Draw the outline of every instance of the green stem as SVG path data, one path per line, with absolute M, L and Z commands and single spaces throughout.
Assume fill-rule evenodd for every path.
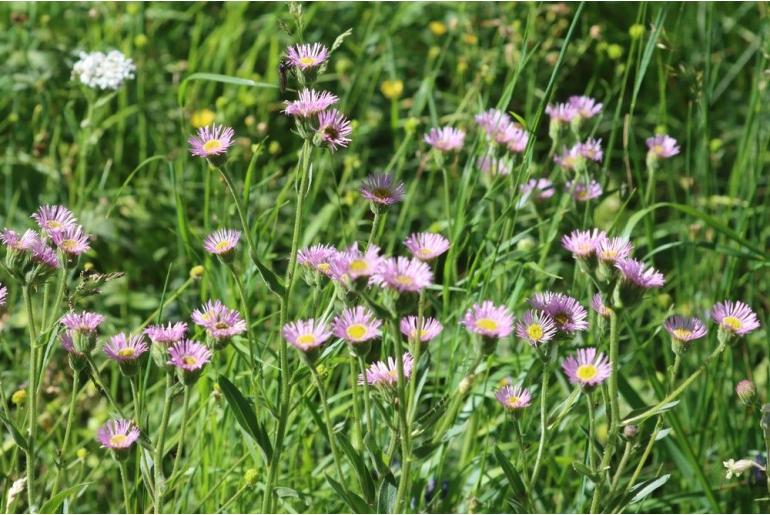
M 354 439 L 353 446 L 358 449 L 362 449 L 363 443 L 363 433 L 361 425 L 361 417 L 360 398 L 359 388 L 357 382 L 355 356 L 351 353 L 349 353 L 348 360 L 350 380 L 353 398 L 353 420 L 354 428 L 353 435 Z
M 118 460 L 119 465 L 121 477 L 124 498 L 125 512 L 127 514 L 135 513 L 134 512 L 131 507 L 131 503 L 130 490 L 128 484 L 128 473 L 126 463 L 122 460 Z
M 612 479 L 610 486 L 610 492 L 609 496 L 611 497 L 612 493 L 614 493 L 620 478 L 627 465 L 633 446 L 632 442 L 628 441 L 625 445 L 624 451 L 616 471 Z
M 34 318 L 34 313 L 30 293 L 30 287 L 26 284 L 23 288 L 23 294 L 25 305 L 30 344 L 30 353 L 28 373 L 29 405 L 28 419 L 29 427 L 28 431 L 29 435 L 27 450 L 27 457 L 26 464 L 28 501 L 30 512 L 33 511 L 35 496 L 35 451 L 34 446 L 36 442 L 37 424 L 37 370 L 36 365 L 37 361 L 36 357 L 37 351 L 37 335 Z
M 369 236 L 367 242 L 367 246 L 365 250 L 369 248 L 374 242 L 377 233 L 379 228 L 379 224 L 381 219 L 380 209 L 377 207 L 373 207 L 373 218 Z
M 596 466 L 595 461 L 595 457 L 594 444 L 596 436 L 595 431 L 596 426 L 595 421 L 595 410 L 592 393 L 588 392 L 586 396 L 588 406 L 589 424 L 589 434 L 588 445 L 589 465 L 591 470 L 594 471 Z
M 525 499 L 529 507 L 529 513 L 533 513 L 536 511 L 532 509 L 532 495 L 534 495 L 529 486 L 529 480 L 526 469 L 526 461 L 524 441 L 519 418 L 515 413 L 513 417 L 514 432 L 519 450 L 518 464 L 522 472 L 520 476 L 525 488 L 526 495 Z
M 183 409 L 182 421 L 179 440 L 177 444 L 176 453 L 171 475 L 170 477 L 174 477 L 177 472 L 183 450 L 187 426 L 188 424 L 188 418 L 191 387 L 186 385 L 184 388 Z
M 235 281 L 241 302 L 244 317 L 247 327 L 247 337 L 249 345 L 249 360 L 250 358 L 252 368 L 256 370 L 261 374 L 261 366 L 258 366 L 254 356 L 255 341 L 253 337 L 253 332 L 251 321 L 250 310 L 247 303 L 244 287 L 240 276 L 231 265 L 229 267 Z
M 369 383 L 365 380 L 363 381 L 364 391 L 364 404 L 366 424 L 367 432 L 371 432 L 373 431 L 371 419 L 370 392 Z M 358 355 L 358 359 L 359 367 L 363 376 L 366 377 L 366 365 L 363 356 Z
M 401 450 L 401 474 L 398 486 L 395 507 L 395 512 L 406 512 L 408 508 L 406 501 L 406 493 L 408 489 L 410 467 L 411 463 L 411 445 L 410 430 L 406 414 L 406 400 L 405 381 L 403 363 L 403 350 L 396 320 L 390 322 L 391 324 L 396 354 L 395 358 L 397 373 L 397 405 L 400 428 Z
M 541 432 L 536 459 L 531 478 L 530 485 L 535 485 L 541 468 L 547 437 L 547 402 L 549 379 L 549 363 L 547 358 L 542 360 L 543 364 L 542 379 L 540 396 L 541 400 L 540 413 L 540 422 Z
M 321 398 L 322 407 L 324 414 L 325 421 L 328 439 L 332 452 L 337 474 L 339 480 L 343 482 L 345 481 L 345 477 L 343 476 L 341 463 L 342 463 L 341 457 L 337 446 L 335 433 L 334 433 L 331 415 L 329 406 L 324 387 L 320 377 L 314 366 L 309 366 L 312 375 Z
M 417 411 L 416 385 L 418 373 L 417 373 L 423 345 L 420 334 L 424 324 L 424 319 L 423 315 L 424 309 L 424 293 L 421 291 L 419 295 L 417 323 L 417 334 L 410 342 L 412 349 L 414 361 L 413 370 L 409 382 L 409 396 L 408 410 L 409 417 L 408 419 L 410 427 L 412 425 Z
M 170 415 L 172 400 L 172 385 L 173 375 L 170 371 L 166 371 L 165 397 L 158 437 L 155 449 L 154 461 L 155 473 L 155 509 L 154 514 L 162 513 L 164 491 L 166 485 L 162 485 L 163 479 L 163 467 L 162 463 L 164 454 L 164 447 L 167 427 Z
M 80 372 L 74 369 L 73 376 L 72 389 L 68 411 L 64 435 L 58 455 L 59 460 L 57 473 L 52 489 L 50 498 L 55 497 L 59 490 L 65 466 L 64 462 L 72 426 L 74 418 L 75 408 L 79 385 L 79 376 Z

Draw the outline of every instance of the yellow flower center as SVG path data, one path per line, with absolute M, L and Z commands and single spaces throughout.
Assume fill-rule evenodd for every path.
M 135 354 L 135 349 L 131 347 L 127 347 L 119 350 L 117 354 L 121 357 L 133 357 Z
M 214 326 L 215 328 L 220 330 L 229 328 L 229 324 L 223 321 L 220 321 L 214 324 Z
M 397 369 L 394 368 L 394 369 L 389 370 L 388 373 L 389 376 L 395 379 L 398 376 Z
M 582 200 L 586 200 L 588 196 L 588 192 L 585 190 L 580 190 L 582 191 L 578 191 L 577 194 L 578 199 Z
M 362 324 L 352 324 L 346 328 L 346 333 L 350 339 L 355 340 L 363 339 L 362 338 L 367 335 L 368 331 L 367 327 Z
M 306 347 L 310 346 L 316 343 L 316 337 L 312 334 L 304 334 L 297 337 L 296 342 L 299 345 Z
M 602 256 L 605 260 L 609 260 L 613 259 L 617 257 L 617 251 L 615 250 L 609 249 L 611 250 L 606 250 L 602 252 Z
M 659 154 L 661 154 L 663 151 L 663 146 L 661 145 L 655 145 L 653 148 L 654 153 Z
M 511 395 L 506 400 L 506 404 L 510 407 L 512 407 L 519 403 L 520 399 L 518 397 Z
M 214 152 L 219 150 L 222 148 L 222 144 L 220 140 L 216 139 L 212 139 L 203 144 L 203 150 L 207 152 Z
M 303 57 L 299 60 L 302 65 L 308 66 L 312 65 L 316 63 L 316 59 L 312 57 L 308 56 L 304 57 Z
M 330 270 L 330 264 L 328 263 L 319 263 L 316 267 L 319 272 L 326 273 Z
M 349 268 L 351 272 L 360 273 L 366 272 L 369 268 L 368 264 L 365 260 L 361 259 L 350 261 Z
M 50 220 L 45 223 L 45 226 L 49 229 L 59 229 L 64 226 L 63 225 L 62 223 L 56 220 Z
M 124 444 L 127 439 L 127 436 L 123 434 L 116 434 L 112 436 L 111 436 L 109 441 L 111 446 L 120 446 Z
M 390 198 L 391 194 L 390 190 L 386 188 L 377 188 L 372 191 L 373 196 L 374 196 L 379 199 L 384 200 Z
M 417 253 L 419 257 L 428 258 L 432 256 L 432 252 L 430 248 L 424 247 L 420 249 L 419 249 Z
M 562 313 L 555 315 L 554 319 L 558 324 L 562 325 L 567 324 L 570 320 L 569 316 L 563 313 Z
M 586 382 L 591 380 L 595 378 L 598 374 L 598 370 L 596 366 L 592 364 L 583 364 L 578 367 L 576 371 L 576 376 L 581 380 Z
M 397 276 L 396 275 L 395 282 L 401 285 L 408 286 L 414 283 L 411 277 L 407 275 L 402 274 Z
M 228 240 L 224 240 L 222 241 L 221 241 L 215 245 L 215 250 L 220 251 L 224 251 L 228 249 L 232 243 Z
M 722 325 L 726 327 L 735 331 L 739 330 L 742 326 L 741 321 L 735 317 L 731 316 L 727 316 L 722 319 Z
M 67 240 L 63 240 L 60 244 L 60 247 L 65 251 L 73 251 L 76 249 L 77 245 L 77 241 L 72 239 L 65 239 Z
M 536 323 L 527 327 L 527 333 L 530 339 L 536 341 L 542 338 L 544 333 L 542 326 Z
M 186 365 L 189 366 L 194 366 L 198 364 L 198 360 L 195 356 L 187 355 L 189 356 L 184 356 L 181 361 Z
M 481 318 L 476 321 L 475 324 L 477 328 L 482 330 L 489 331 L 494 331 L 498 329 L 498 323 L 492 319 L 486 318 Z
M 685 340 L 692 336 L 693 332 L 691 330 L 683 328 L 677 328 L 673 330 L 674 337 L 680 340 Z

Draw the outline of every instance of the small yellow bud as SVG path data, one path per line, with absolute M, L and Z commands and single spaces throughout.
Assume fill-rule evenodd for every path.
M 252 485 L 256 484 L 258 473 L 257 469 L 253 468 L 249 468 L 251 469 L 247 469 L 244 475 L 244 480 L 248 485 Z
M 81 448 L 77 450 L 76 454 L 77 458 L 81 460 L 85 460 L 88 456 L 89 453 L 88 453 L 87 449 L 83 448 Z
M 228 100 L 225 96 L 221 96 L 216 99 L 215 104 L 217 108 L 221 110 L 225 108 L 227 106 Z
M 478 42 L 478 37 L 474 34 L 470 33 L 463 35 L 463 38 L 464 42 L 468 45 L 476 45 Z
M 440 21 L 431 21 L 428 26 L 429 29 L 433 35 L 439 37 L 444 35 L 448 31 L 446 24 Z
M 244 126 L 245 124 L 248 128 L 249 127 L 253 126 L 256 122 L 256 118 L 252 115 L 249 115 L 244 118 Z
M 26 401 L 27 393 L 25 389 L 19 389 L 12 394 L 11 400 L 14 405 L 19 406 L 23 404 Z
M 137 34 L 134 38 L 134 45 L 138 48 L 142 48 L 146 46 L 149 42 L 149 38 L 144 34 Z
M 415 117 L 409 117 L 404 123 L 404 128 L 407 133 L 414 133 L 418 127 L 419 127 L 420 123 L 419 119 Z
M 658 135 L 667 134 L 667 127 L 664 125 L 657 125 L 654 130 L 655 134 Z
M 709 143 L 709 147 L 711 152 L 717 152 L 722 148 L 723 142 L 722 140 L 718 138 L 713 138 Z
M 349 59 L 343 57 L 339 59 L 335 62 L 335 70 L 338 74 L 343 75 L 352 68 L 353 62 Z
M 461 58 L 458 60 L 457 67 L 457 71 L 460 75 L 461 74 L 465 73 L 468 69 L 468 63 L 466 59 Z
M 645 29 L 644 25 L 640 24 L 633 24 L 629 29 L 629 34 L 632 39 L 638 39 L 642 37 L 645 33 Z
M 434 59 L 438 57 L 441 53 L 441 49 L 437 46 L 433 46 L 429 48 L 428 56 L 430 59 Z
M 205 270 L 204 266 L 200 265 L 196 265 L 190 269 L 190 277 L 194 279 L 198 279 L 202 277 L 205 272 Z
M 271 155 L 275 155 L 280 153 L 281 151 L 281 146 L 279 142 L 274 140 L 272 141 L 271 141 L 268 147 L 268 151 Z
M 621 58 L 624 52 L 623 47 L 618 44 L 610 44 L 607 48 L 607 54 L 610 59 L 617 60 Z
M 137 14 L 139 11 L 139 4 L 137 3 L 132 2 L 127 5 L 127 13 L 133 15 L 133 14 Z
M 387 98 L 392 100 L 400 98 L 402 96 L 404 87 L 403 82 L 400 80 L 394 79 L 396 80 L 387 80 L 383 81 L 380 88 L 383 95 Z
M 198 110 L 194 112 L 191 117 L 191 123 L 194 128 L 199 128 L 207 126 L 213 123 L 215 119 L 216 114 L 210 109 L 204 108 L 205 109 Z

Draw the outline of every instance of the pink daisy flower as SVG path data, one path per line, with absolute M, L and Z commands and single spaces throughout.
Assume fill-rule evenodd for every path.
M 510 411 L 516 411 L 528 407 L 531 403 L 531 394 L 527 389 L 517 386 L 505 385 L 496 392 L 495 397 L 502 407 Z
M 357 306 L 353 308 L 347 308 L 341 313 L 335 317 L 332 323 L 332 331 L 335 336 L 350 343 L 361 343 L 381 336 L 380 327 L 381 323 L 368 308 L 361 306 Z
M 285 324 L 282 330 L 282 334 L 285 340 L 300 351 L 305 352 L 320 347 L 332 334 L 325 323 L 314 319 L 307 320 L 299 320 Z
M 675 139 L 667 135 L 657 135 L 647 139 L 646 144 L 648 148 L 648 153 L 658 158 L 669 158 L 679 154 L 680 148 Z
M 601 294 L 597 293 L 592 297 L 591 306 L 594 311 L 602 317 L 607 318 L 611 316 L 613 312 L 612 309 L 604 304 Z
M 551 180 L 545 178 L 532 179 L 520 186 L 521 198 L 517 205 L 521 207 L 531 198 L 538 202 L 552 197 L 555 193 L 555 189 Z
M 568 181 L 565 186 L 566 191 L 570 192 L 575 200 L 579 202 L 584 202 L 598 197 L 602 195 L 603 191 L 599 183 L 592 179 L 589 183 L 587 183 L 576 181 Z
M 304 89 L 299 92 L 298 99 L 292 102 L 287 101 L 284 113 L 290 116 L 302 118 L 309 118 L 327 109 L 331 106 L 338 102 L 338 97 L 329 92 L 325 91 L 318 92 L 311 89 Z
M 206 329 L 207 333 L 213 338 L 217 340 L 225 340 L 242 333 L 246 332 L 247 328 L 246 323 L 238 312 L 227 307 L 219 300 L 212 301 L 210 300 L 201 308 L 197 309 L 192 313 L 191 318 L 195 324 Z
M 463 319 L 460 323 L 465 326 L 468 331 L 488 337 L 502 338 L 510 335 L 513 329 L 513 317 L 506 306 L 497 306 L 488 300 L 478 304 L 474 304 L 465 314 Z
M 564 149 L 561 154 L 555 155 L 553 159 L 555 163 L 565 170 L 574 171 L 585 166 L 585 158 L 582 151 L 582 145 L 579 143 L 568 149 Z
M 587 141 L 578 145 L 579 151 L 582 156 L 586 159 L 597 162 L 601 162 L 603 158 L 603 151 L 601 145 L 601 139 L 597 140 L 590 137 Z
M 551 317 L 555 323 L 557 330 L 561 332 L 571 333 L 588 329 L 587 312 L 583 306 L 574 298 L 561 293 L 551 292 L 534 293 L 529 302 L 533 308 L 543 311 Z
M 36 232 L 32 230 L 26 230 L 21 237 L 15 231 L 5 228 L 0 236 L 0 239 L 7 248 L 8 250 L 23 251 L 29 251 L 34 243 L 40 239 Z
M 528 132 L 517 124 L 512 123 L 504 130 L 501 143 L 504 143 L 509 151 L 515 153 L 522 153 L 526 148 L 530 136 Z
M 419 292 L 432 284 L 433 274 L 430 268 L 426 263 L 415 258 L 397 257 L 382 259 L 379 268 L 371 278 L 370 283 L 396 290 L 400 292 Z
M 490 139 L 497 141 L 499 136 L 504 133 L 505 129 L 509 127 L 512 122 L 509 115 L 496 109 L 490 109 L 475 116 L 475 120 L 478 126 L 486 132 Z
M 647 267 L 640 261 L 630 258 L 620 259 L 615 262 L 615 267 L 620 271 L 625 282 L 629 283 L 639 288 L 645 289 L 661 287 L 665 284 L 665 279 L 663 275 L 652 267 Z
M 103 448 L 107 448 L 119 452 L 128 450 L 137 441 L 140 436 L 140 430 L 132 421 L 124 419 L 108 420 L 97 432 L 97 438 Z
M 396 182 L 392 176 L 375 174 L 370 176 L 363 180 L 360 190 L 362 197 L 376 204 L 388 206 L 400 202 L 403 198 L 405 194 L 405 189 L 404 184 L 400 182 Z
M 60 341 L 62 347 L 67 353 L 72 354 L 79 357 L 83 356 L 83 353 L 79 352 L 75 347 L 73 339 L 71 333 L 68 331 L 66 331 L 62 333 L 61 332 Z
M 451 127 L 443 127 L 441 128 L 432 128 L 424 137 L 424 141 L 433 147 L 443 152 L 457 151 L 457 150 L 461 149 L 464 143 L 465 135 L 465 131 Z
M 746 304 L 740 301 L 731 301 L 727 300 L 716 304 L 713 308 L 711 314 L 712 319 L 726 332 L 741 336 L 747 334 L 760 326 L 757 316 L 751 308 Z
M 422 324 L 420 324 L 417 316 L 407 316 L 400 319 L 400 332 L 410 340 L 417 339 L 423 342 L 427 342 L 438 336 L 443 329 L 442 325 L 438 320 L 429 317 L 422 320 Z
M 291 65 L 302 70 L 312 69 L 319 66 L 328 60 L 330 54 L 326 46 L 318 43 L 308 44 L 295 45 L 288 48 L 286 54 L 286 58 Z
M 60 266 L 60 262 L 55 250 L 48 246 L 45 242 L 38 238 L 30 243 L 31 244 L 29 251 L 32 260 L 51 269 L 58 269 Z
M 612 365 L 606 356 L 602 352 L 597 353 L 596 348 L 588 348 L 578 349 L 576 354 L 565 359 L 561 365 L 571 384 L 581 386 L 585 388 L 595 387 L 603 382 L 610 376 L 612 369 Z
M 204 239 L 203 246 L 208 253 L 218 255 L 228 255 L 235 249 L 239 242 L 241 236 L 241 232 L 237 230 L 227 229 L 220 229 L 210 234 Z
M 187 140 L 190 147 L 190 153 L 194 156 L 205 158 L 216 156 L 226 153 L 233 143 L 235 134 L 232 128 L 221 125 L 213 125 L 200 128 L 195 136 L 192 136 Z
M 297 255 L 297 262 L 301 265 L 311 268 L 326 275 L 330 274 L 331 268 L 331 263 L 339 253 L 334 247 L 324 244 L 317 244 L 308 248 L 300 250 Z
M 568 101 L 570 107 L 572 107 L 576 112 L 578 116 L 584 119 L 589 119 L 600 113 L 603 107 L 603 103 L 599 103 L 594 99 L 587 96 L 571 96 Z
M 166 346 L 177 342 L 185 338 L 188 327 L 187 323 L 183 322 L 169 323 L 165 325 L 160 324 L 156 325 L 150 325 L 145 329 L 144 334 L 148 336 L 152 342 Z
M 54 244 L 65 254 L 72 256 L 78 256 L 86 252 L 90 249 L 89 240 L 89 236 L 85 234 L 80 226 L 72 226 L 63 230 L 52 233 L 51 238 Z
M 321 112 L 318 116 L 318 126 L 316 133 L 322 142 L 326 144 L 332 151 L 336 151 L 338 147 L 347 147 L 351 140 L 349 137 L 352 132 L 351 122 L 341 113 L 335 109 L 331 109 Z
M 397 385 L 398 379 L 397 365 L 394 357 L 388 357 L 387 362 L 379 361 L 374 363 L 362 374 L 358 375 L 358 384 L 363 384 L 366 382 L 372 386 L 384 388 L 391 388 Z M 405 381 L 410 378 L 413 370 L 414 362 L 412 355 L 408 352 L 403 355 L 403 373 Z
M 551 123 L 554 124 L 570 123 L 575 117 L 579 115 L 578 111 L 575 106 L 569 103 L 558 103 L 556 104 L 550 104 L 546 107 L 545 112 L 550 118 Z
M 510 165 L 503 159 L 499 159 L 489 156 L 480 156 L 477 161 L 477 166 L 483 173 L 493 175 L 493 176 L 500 175 L 504 176 L 510 174 Z
M 620 237 L 613 237 L 611 238 L 604 238 L 599 241 L 596 250 L 596 255 L 599 260 L 608 263 L 614 263 L 621 259 L 625 259 L 631 256 L 633 249 L 633 245 L 626 238 Z
M 43 230 L 50 235 L 63 230 L 74 227 L 77 221 L 72 212 L 64 206 L 58 205 L 43 205 L 31 216 Z
M 561 240 L 562 246 L 567 250 L 571 252 L 574 258 L 579 259 L 584 259 L 589 257 L 594 254 L 598 246 L 606 237 L 606 233 L 596 228 L 591 230 L 575 230 L 568 235 L 564 235 Z
M 413 256 L 418 259 L 425 261 L 432 260 L 446 252 L 449 248 L 450 244 L 449 240 L 439 234 L 427 232 L 412 233 L 404 242 L 404 244 Z
M 149 350 L 149 348 L 141 335 L 128 336 L 122 332 L 110 338 L 109 342 L 104 347 L 104 351 L 107 356 L 114 361 L 121 362 L 129 362 L 138 360 L 145 353 Z
M 516 324 L 515 329 L 518 337 L 526 341 L 531 345 L 536 346 L 549 341 L 556 335 L 557 331 L 553 320 L 549 315 L 542 311 L 534 310 L 528 310 Z
M 663 325 L 666 331 L 676 340 L 682 342 L 689 342 L 703 337 L 707 334 L 707 330 L 702 321 L 697 318 L 693 318 L 678 316 L 672 316 L 667 318 Z
M 212 355 L 211 351 L 204 345 L 194 340 L 187 339 L 180 341 L 169 347 L 169 360 L 167 364 L 185 372 L 193 372 L 200 371 L 206 364 L 210 362 Z
M 371 245 L 365 252 L 361 252 L 358 248 L 358 244 L 354 243 L 353 245 L 344 251 L 336 253 L 331 262 L 331 266 L 329 274 L 331 278 L 342 283 L 347 283 L 363 277 L 368 277 L 374 274 L 378 269 L 383 258 L 379 256 L 380 248 L 375 245 Z
M 84 334 L 91 334 L 95 333 L 100 324 L 104 321 L 105 317 L 100 314 L 88 312 L 79 312 L 81 313 L 71 312 L 64 315 L 60 320 L 60 322 L 67 330 Z

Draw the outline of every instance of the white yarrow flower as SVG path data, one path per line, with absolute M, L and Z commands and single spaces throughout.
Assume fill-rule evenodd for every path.
M 72 68 L 72 78 L 77 78 L 81 83 L 91 88 L 103 90 L 109 89 L 114 90 L 118 89 L 125 80 L 134 78 L 135 66 L 133 61 L 117 50 L 113 50 L 106 53 L 100 52 L 87 53 L 79 52 L 79 59 Z

